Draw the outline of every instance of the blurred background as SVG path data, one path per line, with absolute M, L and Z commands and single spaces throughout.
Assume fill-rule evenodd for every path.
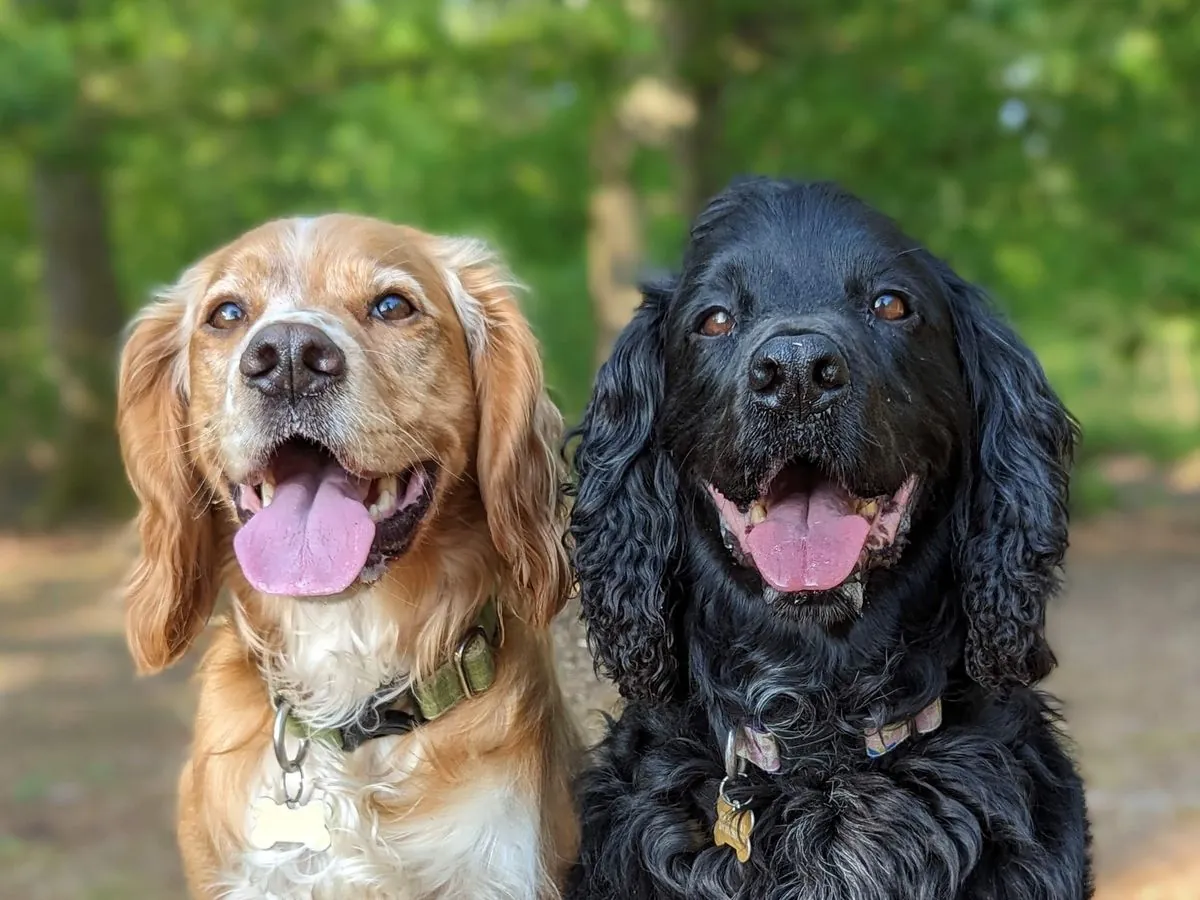
M 188 736 L 192 698 L 186 665 L 156 680 L 135 681 L 123 647 L 115 586 L 132 548 L 124 522 L 132 509 L 112 432 L 114 365 L 122 322 L 187 263 L 270 216 L 344 209 L 492 240 L 531 289 L 526 306 L 543 341 L 549 381 L 569 420 L 581 410 L 594 368 L 637 303 L 636 275 L 677 260 L 689 216 L 733 174 L 746 171 L 837 179 L 895 217 L 967 277 L 988 287 L 1038 354 L 1086 432 L 1075 484 L 1076 523 L 1068 589 L 1050 621 L 1062 665 L 1049 684 L 1062 698 L 1090 787 L 1103 898 L 1200 898 L 1200 447 L 1200 2 L 1192 0 L 75 0 L 0 0 L 0 715 L 0 897 L 158 900 L 183 895 L 171 829 L 174 782 Z M 560 663 L 579 711 L 611 704 L 611 693 L 593 681 L 578 625 L 569 614 L 559 624 Z

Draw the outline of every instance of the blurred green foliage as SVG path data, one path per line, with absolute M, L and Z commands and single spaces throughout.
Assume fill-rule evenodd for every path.
M 1051 377 L 1083 420 L 1092 450 L 1145 449 L 1168 457 L 1196 444 L 1200 422 L 1200 1 L 1168 0 L 371 0 L 0 0 L 0 507 L 0 522 L 90 511 L 51 503 L 70 470 L 121 483 L 96 435 L 80 440 L 63 377 L 81 359 L 54 339 L 105 297 L 80 287 L 74 305 L 51 302 L 51 274 L 73 264 L 39 216 L 39 172 L 71 196 L 61 176 L 69 172 L 102 189 L 99 228 L 77 234 L 110 270 L 124 316 L 198 256 L 266 217 L 338 209 L 365 212 L 435 230 L 475 232 L 497 243 L 532 290 L 528 307 L 544 342 L 550 380 L 569 416 L 580 409 L 590 382 L 596 329 L 588 287 L 587 238 L 600 135 L 639 79 L 658 78 L 690 103 L 694 116 L 667 140 L 636 140 L 627 179 L 640 199 L 643 260 L 668 266 L 677 258 L 689 213 L 731 174 L 748 171 L 837 179 L 890 213 L 966 275 L 990 287 L 1043 358 Z M 85 324 L 98 337 L 109 374 L 88 371 L 87 380 L 109 378 L 116 345 L 101 315 Z M 112 497 L 101 491 L 87 502 L 102 508 Z

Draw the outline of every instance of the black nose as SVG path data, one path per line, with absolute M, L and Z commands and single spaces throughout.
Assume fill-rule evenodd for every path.
M 296 397 L 317 395 L 341 381 L 345 374 L 345 355 L 326 333 L 311 325 L 296 323 L 280 323 L 266 326 L 251 340 L 240 360 L 240 371 L 250 385 L 264 394 L 273 397 L 285 396 Z
M 813 333 L 774 336 L 757 347 L 750 361 L 749 385 L 759 400 L 773 406 L 799 405 L 806 410 L 824 409 L 842 395 L 850 380 L 846 360 L 836 344 L 829 337 Z

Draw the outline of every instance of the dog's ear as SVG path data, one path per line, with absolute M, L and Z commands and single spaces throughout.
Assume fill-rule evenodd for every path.
M 981 291 L 938 263 L 949 301 L 962 371 L 974 410 L 974 428 L 964 462 L 964 480 L 955 512 L 958 569 L 968 625 L 966 663 L 969 674 L 979 683 L 992 687 L 1035 682 L 1047 675 L 1057 662 L 1044 636 L 1045 604 L 1059 587 L 1061 564 L 1068 545 L 1068 489 L 1070 468 L 1079 429 L 1054 392 L 1034 354 L 993 311 Z
M 216 526 L 210 496 L 194 468 L 187 448 L 195 436 L 190 434 L 185 394 L 186 372 L 185 346 L 182 339 L 188 281 L 194 276 L 189 276 L 145 309 L 132 324 L 120 361 L 117 422 L 125 468 L 140 505 L 137 520 L 141 547 L 126 589 L 126 636 L 138 671 L 145 674 L 160 671 L 181 657 L 209 619 L 217 596 L 215 561 Z
M 452 299 L 467 336 L 480 416 L 476 473 L 492 541 L 510 573 L 512 593 L 509 599 L 523 621 L 545 628 L 565 603 L 570 587 L 570 567 L 563 544 L 564 509 L 561 489 L 564 475 L 557 449 L 562 435 L 562 417 L 546 393 L 538 344 L 515 298 L 516 283 L 492 250 L 480 241 L 464 238 L 441 238 L 436 251 L 444 266 Z
M 644 287 L 645 300 L 616 341 L 611 357 L 602 366 L 582 421 L 575 432 L 580 439 L 573 458 L 578 477 L 570 530 L 589 642 L 599 670 L 610 676 L 626 699 L 662 699 L 674 691 L 676 675 L 672 613 L 666 581 L 675 559 L 679 528 L 676 509 L 678 475 L 667 454 L 656 446 L 655 425 L 664 392 L 662 322 L 671 286 Z

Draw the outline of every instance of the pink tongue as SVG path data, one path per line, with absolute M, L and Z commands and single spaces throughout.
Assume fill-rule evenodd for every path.
M 829 590 L 841 584 L 850 576 L 859 560 L 871 527 L 867 519 L 849 512 L 848 498 L 830 483 L 820 483 L 809 493 L 792 494 L 773 503 L 765 520 L 749 528 L 742 540 L 743 549 L 749 553 L 763 578 L 776 589 L 786 593 Z
M 291 596 L 316 596 L 337 594 L 350 586 L 364 568 L 376 530 L 362 499 L 362 487 L 338 464 L 302 454 L 292 454 L 276 464 L 277 482 L 271 505 L 257 512 L 235 535 L 234 548 L 244 574 L 254 588 L 268 594 Z

